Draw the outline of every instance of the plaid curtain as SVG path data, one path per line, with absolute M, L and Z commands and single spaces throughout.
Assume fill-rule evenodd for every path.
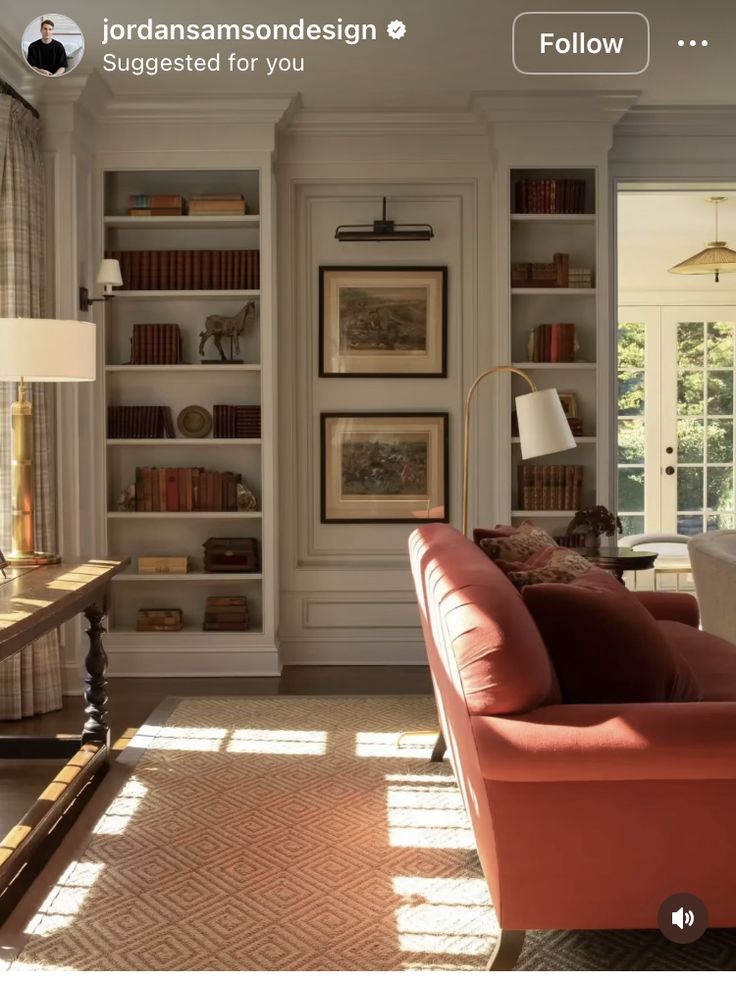
M 39 138 L 39 123 L 28 110 L 10 96 L 0 95 L 0 317 L 44 317 L 43 279 L 44 275 L 43 177 Z M 61 662 L 58 635 L 55 631 L 0 664 L 0 719 L 14 719 L 62 708 Z M 36 384 L 29 386 L 34 418 L 34 499 L 36 548 L 53 551 L 56 543 L 53 389 L 49 385 Z M 11 460 L 10 406 L 16 397 L 15 385 L 0 382 L 0 549 L 10 552 Z

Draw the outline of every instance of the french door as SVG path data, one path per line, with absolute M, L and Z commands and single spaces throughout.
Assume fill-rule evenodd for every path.
M 665 307 L 622 307 L 619 311 L 618 352 L 618 506 L 627 532 L 677 532 L 691 536 L 702 531 L 736 527 L 736 504 L 734 496 L 734 391 L 736 364 L 736 307 Z

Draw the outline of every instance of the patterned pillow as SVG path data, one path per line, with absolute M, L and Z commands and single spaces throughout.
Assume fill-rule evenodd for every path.
M 518 534 L 503 537 L 485 538 L 480 541 L 480 546 L 487 555 L 494 561 L 517 562 L 524 562 L 544 549 L 558 546 L 553 538 L 545 531 L 529 522 L 521 524 Z
M 585 575 L 594 566 L 589 561 L 576 552 L 566 548 L 555 546 L 538 553 L 525 563 L 509 563 L 501 561 L 497 563 L 516 587 L 520 589 L 528 585 L 543 583 L 570 583 Z

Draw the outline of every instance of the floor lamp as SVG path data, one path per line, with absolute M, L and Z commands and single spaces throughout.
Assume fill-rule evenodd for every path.
M 33 416 L 27 388 L 28 382 L 70 382 L 93 381 L 96 376 L 96 324 L 67 320 L 13 318 L 0 320 L 0 380 L 18 382 L 18 398 L 11 406 L 12 424 L 12 549 L 8 559 L 12 565 L 35 565 L 59 562 L 61 557 L 48 553 L 37 552 L 34 547 L 33 462 Z
M 490 375 L 503 372 L 512 373 L 524 379 L 529 386 L 530 392 L 517 396 L 515 399 L 522 459 L 526 459 L 572 449 L 576 444 L 558 394 L 555 389 L 539 390 L 531 377 L 520 369 L 505 364 L 484 370 L 473 382 L 466 397 L 464 426 L 463 462 L 463 496 L 462 529 L 464 536 L 468 534 L 469 460 L 470 454 L 471 409 L 474 395 L 480 383 Z

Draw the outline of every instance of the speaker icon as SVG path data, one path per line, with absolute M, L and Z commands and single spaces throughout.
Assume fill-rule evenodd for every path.
M 680 931 L 686 926 L 690 927 L 694 924 L 695 918 L 694 914 L 692 910 L 685 910 L 682 906 L 677 910 L 672 912 L 672 925 L 679 927 Z

